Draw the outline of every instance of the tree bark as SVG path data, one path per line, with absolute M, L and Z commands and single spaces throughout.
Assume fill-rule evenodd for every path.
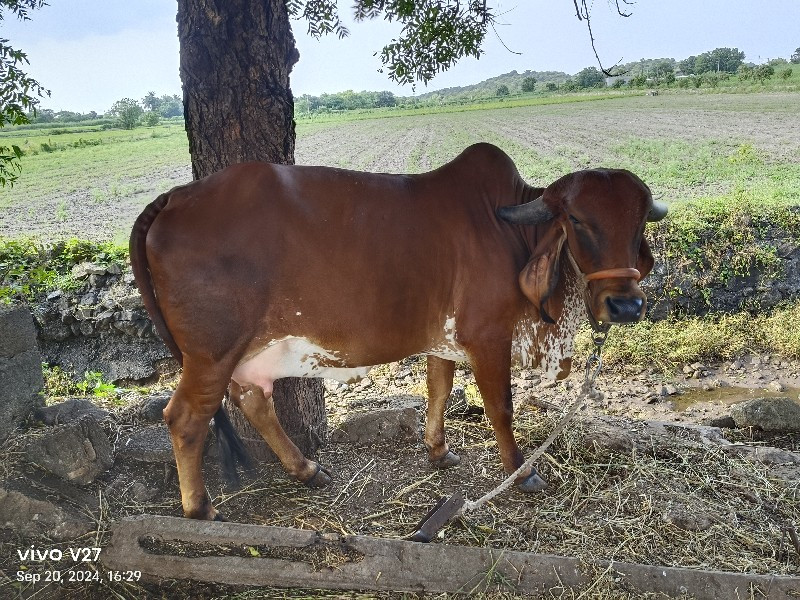
M 290 164 L 294 162 L 295 125 L 293 118 L 293 99 L 289 79 L 290 73 L 299 56 L 291 29 L 285 0 L 178 0 L 177 22 L 180 45 L 180 74 L 183 85 L 184 114 L 194 179 L 201 178 L 232 164 L 253 160 Z M 274 398 L 278 416 L 287 433 L 306 455 L 313 453 L 326 438 L 326 426 L 322 380 L 287 379 L 275 385 Z M 232 403 L 225 401 L 232 421 L 255 456 L 262 459 L 274 458 L 258 433 Z

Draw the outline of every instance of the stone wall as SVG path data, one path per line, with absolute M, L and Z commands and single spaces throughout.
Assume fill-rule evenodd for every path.
M 104 379 L 112 381 L 144 381 L 156 377 L 160 371 L 177 370 L 177 365 L 166 347 L 154 331 L 130 271 L 123 273 L 115 264 L 108 268 L 83 262 L 72 270 L 83 284 L 77 291 L 54 290 L 32 309 L 37 326 L 39 342 L 44 361 L 80 376 L 87 371 L 103 372 Z
M 76 291 L 53 291 L 33 308 L 42 353 L 45 361 L 80 375 L 87 371 L 99 371 L 110 381 L 146 381 L 164 370 L 175 370 L 177 366 L 167 349 L 154 332 L 130 272 L 113 265 L 107 268 L 87 262 L 74 266 L 73 273 L 83 285 Z M 743 310 L 768 311 L 782 304 L 800 299 L 800 245 L 795 236 L 777 226 L 770 226 L 757 233 L 756 246 L 774 250 L 775 259 L 769 273 L 754 266 L 747 272 L 727 279 L 703 264 L 703 256 L 685 257 L 677 254 L 661 229 L 648 230 L 656 263 L 652 272 L 641 284 L 648 297 L 650 319 L 657 320 L 679 315 L 701 315 L 710 312 L 729 312 Z

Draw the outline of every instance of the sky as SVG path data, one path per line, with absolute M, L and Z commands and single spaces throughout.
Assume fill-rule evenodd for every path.
M 49 0 L 51 5 L 31 12 L 31 21 L 20 22 L 7 13 L 0 23 L 0 38 L 8 38 L 12 46 L 26 52 L 30 61 L 29 74 L 51 91 L 51 96 L 42 100 L 42 108 L 103 113 L 117 100 L 127 96 L 139 100 L 152 90 L 157 94 L 181 94 L 175 0 Z M 480 60 L 467 58 L 426 85 L 398 86 L 378 71 L 381 63 L 375 54 L 399 32 L 397 26 L 383 21 L 353 22 L 350 0 L 340 2 L 342 16 L 352 35 L 340 41 L 333 35 L 318 41 L 307 35 L 304 21 L 292 23 L 300 57 L 292 72 L 291 86 L 295 95 L 352 90 L 389 90 L 403 97 L 448 87 L 467 85 L 514 70 L 563 71 L 572 75 L 587 66 L 597 66 L 584 23 L 577 20 L 572 0 L 488 0 L 500 17 L 495 31 L 489 31 Z M 758 63 L 777 57 L 788 58 L 800 44 L 800 1 L 791 0 L 639 0 L 630 7 L 631 17 L 618 17 L 613 0 L 594 0 L 590 5 L 597 48 L 605 67 L 646 58 L 683 58 L 719 47 L 736 47 L 745 52 L 747 61 Z

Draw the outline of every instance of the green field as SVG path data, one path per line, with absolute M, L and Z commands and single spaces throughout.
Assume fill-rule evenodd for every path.
M 377 171 L 414 173 L 438 167 L 474 142 L 493 142 L 512 156 L 526 180 L 543 185 L 572 170 L 598 166 L 627 168 L 636 173 L 669 203 L 695 199 L 746 198 L 755 202 L 800 203 L 800 93 L 735 94 L 702 94 L 669 92 L 654 97 L 625 95 L 558 97 L 556 103 L 515 106 L 510 101 L 501 108 L 444 109 L 426 114 L 399 114 L 380 110 L 325 122 L 301 120 L 297 128 L 296 162 Z M 191 178 L 185 131 L 180 123 L 128 131 L 111 129 L 1 130 L 0 143 L 17 143 L 25 153 L 22 175 L 13 188 L 0 189 L 0 237 L 35 235 L 47 239 L 75 236 L 99 239 L 123 239 L 138 211 L 158 194 Z
M 526 181 L 544 186 L 567 172 L 589 167 L 620 167 L 632 170 L 674 208 L 669 219 L 650 231 L 660 236 L 663 259 L 684 261 L 700 285 L 725 285 L 729 278 L 752 268 L 768 272 L 778 264 L 775 248 L 765 248 L 744 232 L 755 223 L 777 223 L 792 235 L 800 236 L 796 207 L 800 199 L 800 93 L 726 94 L 663 92 L 656 96 L 610 94 L 560 97 L 553 103 L 534 102 L 519 106 L 509 103 L 463 109 L 451 105 L 423 114 L 380 111 L 342 115 L 327 121 L 300 120 L 297 127 L 296 162 L 382 172 L 415 173 L 439 167 L 474 142 L 492 142 L 512 156 Z M 15 143 L 25 151 L 22 176 L 13 188 L 0 189 L 0 260 L 13 264 L 14 257 L 42 251 L 8 245 L 9 240 L 31 238 L 47 242 L 73 237 L 126 243 L 133 220 L 155 196 L 192 178 L 183 124 L 173 123 L 127 131 L 94 127 L 0 130 L 0 144 Z M 686 327 L 637 327 L 642 337 L 629 335 L 610 346 L 611 359 L 654 362 L 664 365 L 700 357 L 723 357 L 746 348 L 800 357 L 800 341 L 777 325 L 798 322 L 796 306 L 763 323 L 735 315 L 723 328 L 714 316 L 697 322 L 690 338 L 678 343 L 672 337 Z M 29 281 L 6 286 L 6 296 L 50 288 L 66 276 L 34 258 L 16 262 L 38 274 Z M 652 349 L 664 347 L 674 354 L 656 355 Z

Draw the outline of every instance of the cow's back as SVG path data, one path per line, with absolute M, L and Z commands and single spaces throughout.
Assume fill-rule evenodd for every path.
M 270 339 L 302 335 L 341 350 L 358 363 L 368 359 L 371 365 L 421 351 L 441 328 L 464 292 L 465 277 L 477 277 L 498 254 L 488 249 L 500 235 L 491 206 L 478 194 L 468 172 L 460 173 L 450 165 L 430 173 L 414 176 L 361 173 L 339 169 L 249 163 L 233 166 L 205 179 L 171 191 L 168 202 L 151 227 L 146 243 L 158 297 L 182 323 L 176 338 L 180 346 L 199 349 L 217 345 L 220 354 L 231 350 L 225 344 L 243 344 L 241 331 L 254 331 L 243 352 L 252 352 Z M 202 332 L 188 334 L 195 319 L 203 323 Z

